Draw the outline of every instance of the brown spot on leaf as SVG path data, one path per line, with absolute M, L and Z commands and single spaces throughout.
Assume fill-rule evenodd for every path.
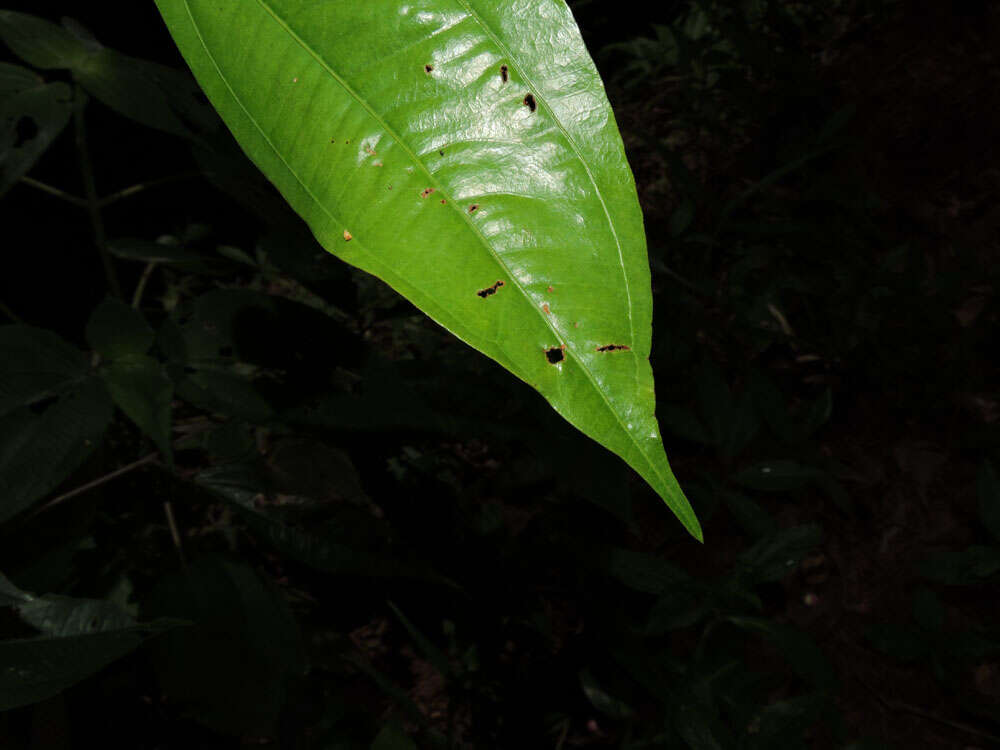
M 554 290 L 553 286 L 549 285 L 547 288 L 547 292 L 551 294 Z
M 509 70 L 507 64 L 502 64 L 500 67 L 500 74 L 502 82 L 504 83 L 508 82 L 509 78 Z
M 435 192 L 436 188 L 431 187 L 426 188 L 420 193 L 421 197 L 426 199 L 428 196 Z
M 610 344 L 608 345 L 600 346 L 596 348 L 596 351 L 601 352 L 626 351 L 630 350 L 630 347 L 626 345 Z
M 523 103 L 533 114 L 537 108 L 537 104 L 533 94 L 528 93 L 523 99 Z
M 350 241 L 353 237 L 351 233 L 345 229 L 343 233 L 343 237 L 345 241 Z
M 434 69 L 433 65 L 429 64 L 425 64 L 424 67 L 424 71 L 426 74 L 430 74 Z
M 474 203 L 469 206 L 468 211 L 471 214 L 478 210 L 480 206 L 479 205 Z
M 546 315 L 551 314 L 550 309 L 548 303 L 543 303 L 542 308 Z
M 440 148 L 439 153 L 440 156 L 444 156 L 445 154 L 445 152 L 442 148 L 441 150 Z
M 564 346 L 552 347 L 546 350 L 545 351 L 545 355 L 548 362 L 554 365 L 560 363 L 565 359 Z
M 447 203 L 446 199 L 441 199 L 440 202 L 443 205 Z
M 478 291 L 477 295 L 484 299 L 496 293 L 499 288 L 504 286 L 504 282 L 502 280 L 498 280 L 491 286 Z

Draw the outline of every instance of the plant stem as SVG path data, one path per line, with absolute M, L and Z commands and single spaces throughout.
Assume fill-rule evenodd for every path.
M 172 540 L 177 551 L 179 558 L 182 567 L 186 567 L 186 561 L 182 545 L 180 533 L 173 512 L 172 504 L 168 499 L 163 505 L 166 518 L 171 535 Z
M 96 244 L 101 258 L 110 292 L 117 297 L 122 297 L 121 286 L 107 244 L 100 203 L 96 190 L 93 168 L 86 140 L 84 114 L 87 98 L 78 85 L 75 89 L 74 110 L 73 114 L 77 147 L 86 200 L 86 204 Z
M 79 197 L 66 192 L 62 190 L 30 177 L 26 176 L 20 178 L 20 182 L 66 201 L 74 205 L 82 207 L 87 207 L 87 201 Z
M 0 300 L 0 311 L 9 318 L 12 322 L 17 323 L 23 323 L 22 319 L 17 315 L 4 303 Z
M 146 264 L 135 289 L 131 305 L 133 309 L 138 309 L 147 283 L 152 273 L 155 269 L 157 265 L 157 261 L 151 261 Z
M 56 497 L 33 512 L 28 518 L 41 513 L 65 501 L 106 483 L 135 469 L 155 461 L 159 456 L 159 452 L 153 452 L 138 460 L 109 473 Z
M 143 182 L 137 183 L 107 196 L 99 201 L 99 207 L 103 208 L 116 202 L 122 199 L 136 194 L 151 188 L 177 181 L 201 176 L 200 172 L 188 172 Z

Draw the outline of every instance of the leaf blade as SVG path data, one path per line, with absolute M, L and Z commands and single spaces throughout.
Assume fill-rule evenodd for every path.
M 401 2 L 397 13 L 373 13 L 362 4 L 306 4 L 282 0 L 249 0 L 223 7 L 200 0 L 158 0 L 159 8 L 194 73 L 241 145 L 332 253 L 386 281 L 441 325 L 539 390 L 564 418 L 626 460 L 651 484 L 694 536 L 701 538 L 700 527 L 668 465 L 655 419 L 652 374 L 648 361 L 651 338 L 651 299 L 641 215 L 620 138 L 599 79 L 565 3 L 543 0 L 522 5 L 520 12 L 462 0 L 438 1 L 412 17 Z M 546 33 L 523 34 L 532 22 L 545 25 Z M 554 61 L 560 65 L 560 76 L 548 72 Z M 399 85 L 387 93 L 386 80 Z M 493 286 L 495 294 L 476 294 Z

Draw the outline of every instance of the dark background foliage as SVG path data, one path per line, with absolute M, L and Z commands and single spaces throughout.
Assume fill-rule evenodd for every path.
M 1000 744 L 1000 459 L 997 343 L 1000 160 L 1000 8 L 987 0 L 671 1 L 581 0 L 572 4 L 615 106 L 646 216 L 655 299 L 654 354 L 659 416 L 671 460 L 705 527 L 705 546 L 692 542 L 657 498 L 615 458 L 572 431 L 534 392 L 442 331 L 380 283 L 326 255 L 232 143 L 192 84 L 152 3 L 35 3 L 23 9 L 55 23 L 68 14 L 73 37 L 109 49 L 102 74 L 40 69 L 44 113 L 0 75 L 3 197 L 0 364 L 0 700 L 3 748 L 224 748 L 256 743 L 284 748 L 987 748 Z M 21 180 L 14 158 L 54 124 L 56 137 Z M 12 44 L 2 62 L 28 66 Z

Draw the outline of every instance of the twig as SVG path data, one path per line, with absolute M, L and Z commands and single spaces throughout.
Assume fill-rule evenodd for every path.
M 75 205 L 86 208 L 88 204 L 86 200 L 40 181 L 27 176 L 24 176 L 19 179 L 22 183 L 59 198 Z
M 163 503 L 164 510 L 168 525 L 174 545 L 177 550 L 182 567 L 186 567 L 186 562 L 183 550 L 180 533 L 174 516 L 171 502 L 168 500 Z
M 23 323 L 22 319 L 17 315 L 4 303 L 0 300 L 0 311 L 9 318 L 12 322 L 17 323 Z
M 73 114 L 77 147 L 81 172 L 85 190 L 86 204 L 95 240 L 103 265 L 109 289 L 114 296 L 122 298 L 122 291 L 107 243 L 99 198 L 96 191 L 93 168 L 87 144 L 84 117 L 84 110 L 87 98 L 78 85 L 75 90 L 74 110 Z
M 940 724 L 992 742 L 1000 746 L 1000 736 L 993 735 L 968 724 L 943 717 L 919 707 L 901 701 L 888 699 L 883 696 L 856 673 L 854 678 L 871 693 L 879 703 L 889 710 L 901 713 L 908 713 Z
M 159 456 L 159 452 L 154 452 L 138 460 L 60 495 L 41 506 L 31 513 L 28 518 L 33 517 L 65 501 L 106 483 L 135 469 L 155 461 Z
M 131 306 L 134 309 L 138 309 L 147 283 L 150 277 L 157 265 L 157 261 L 154 260 L 147 263 L 141 275 L 134 292 Z
M 151 188 L 156 187 L 173 182 L 201 176 L 201 172 L 188 172 L 138 183 L 125 188 L 109 195 L 101 199 L 98 204 L 100 208 L 106 207 L 122 199 L 136 194 Z

